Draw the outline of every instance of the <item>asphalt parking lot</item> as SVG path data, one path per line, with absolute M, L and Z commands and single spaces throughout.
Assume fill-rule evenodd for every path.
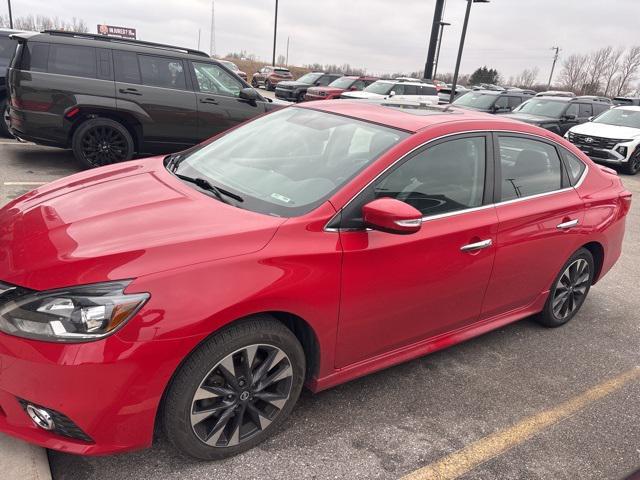
M 639 320 L 640 302 L 640 176 L 622 178 L 636 198 L 628 218 L 624 255 L 610 274 L 593 288 L 580 314 L 565 327 L 550 330 L 527 319 L 457 346 L 317 394 L 304 393 L 284 429 L 256 449 L 224 462 L 204 463 L 180 456 L 160 437 L 149 450 L 116 456 L 87 458 L 48 452 L 54 479 L 239 479 L 398 479 L 456 478 L 473 479 L 620 479 L 640 467 L 640 326 Z M 48 180 L 79 170 L 70 152 L 4 140 L 0 142 L 0 205 Z

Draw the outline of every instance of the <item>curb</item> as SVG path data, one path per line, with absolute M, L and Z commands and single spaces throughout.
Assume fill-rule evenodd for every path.
M 52 478 L 46 450 L 42 448 L 0 434 L 0 471 L 3 480 L 51 480 Z

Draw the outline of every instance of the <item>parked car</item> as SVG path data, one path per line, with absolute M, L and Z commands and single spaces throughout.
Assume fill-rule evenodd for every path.
M 4 29 L 0 29 L 0 112 L 4 118 L 0 122 L 0 135 L 5 136 L 10 136 L 7 120 L 8 120 L 8 107 L 6 85 L 6 78 L 9 66 L 16 50 L 17 40 L 11 38 L 10 34 L 25 33 L 17 30 Z
M 452 90 L 451 86 L 444 86 L 439 88 L 438 93 L 439 100 L 438 104 L 446 104 L 450 103 L 450 98 Z M 458 98 L 463 95 L 470 91 L 469 89 L 463 86 L 456 86 L 456 93 L 455 98 Z
M 458 97 L 453 103 L 457 107 L 490 113 L 500 113 L 509 112 L 527 100 L 533 98 L 532 94 L 528 92 L 519 90 L 472 90 L 465 94 Z
M 254 88 L 262 86 L 269 91 L 273 91 L 280 81 L 288 81 L 293 79 L 291 72 L 286 67 L 279 67 L 265 66 L 257 72 L 253 74 L 251 83 Z
M 602 163 L 619 165 L 626 174 L 635 175 L 640 171 L 640 106 L 621 106 L 607 110 L 590 121 L 571 128 L 565 136 L 568 140 L 576 145 L 594 161 Z
M 611 108 L 611 102 L 608 98 L 588 96 L 574 97 L 558 96 L 554 97 L 534 97 L 514 109 L 513 113 L 502 116 L 542 127 L 557 134 L 562 135 L 573 126 L 586 122 L 591 117 Z
M 308 88 L 305 96 L 305 100 L 324 100 L 340 98 L 340 96 L 343 92 L 350 91 L 360 91 L 374 82 L 378 80 L 376 77 L 360 76 L 344 76 L 336 79 L 327 86 L 310 87 Z
M 179 151 L 279 106 L 261 95 L 220 63 L 202 52 L 183 48 L 91 34 L 51 31 L 13 35 L 20 42 L 10 70 L 8 84 L 11 102 L 9 115 L 11 132 L 14 136 L 40 144 L 72 149 L 76 158 L 88 168 L 130 159 L 135 154 Z
M 612 99 L 612 103 L 615 105 L 636 106 L 640 106 L 640 97 L 616 97 Z
M 371 99 L 380 100 L 392 97 L 401 100 L 411 100 L 430 103 L 437 104 L 439 99 L 437 89 L 434 85 L 423 82 L 396 80 L 379 80 L 373 83 L 360 92 L 346 92 L 341 95 L 341 98 L 350 99 Z
M 550 90 L 551 91 L 546 91 L 540 92 L 535 95 L 537 97 L 543 97 L 541 96 L 547 97 L 551 96 L 556 97 L 576 97 L 576 94 L 572 92 L 568 91 L 564 91 Z
M 311 72 L 306 74 L 294 81 L 283 81 L 278 84 L 275 90 L 275 94 L 276 98 L 287 101 L 300 102 L 304 100 L 308 89 L 312 86 L 322 87 L 327 86 L 337 79 L 343 77 L 343 74 L 319 72 Z
M 226 67 L 245 81 L 247 81 L 247 76 L 246 72 L 240 70 L 237 65 L 233 62 L 226 60 L 218 60 L 220 63 Z
M 532 315 L 544 326 L 558 327 L 577 317 L 592 285 L 608 273 L 620 255 L 631 196 L 613 170 L 596 165 L 570 142 L 537 127 L 471 111 L 426 106 L 419 112 L 365 102 L 313 102 L 313 107 L 293 106 L 263 116 L 181 154 L 132 161 L 70 176 L 17 198 L 0 210 L 0 432 L 52 449 L 83 455 L 109 454 L 151 446 L 156 423 L 177 449 L 202 460 L 220 459 L 248 450 L 276 432 L 293 408 L 304 385 L 315 392 L 443 348 Z

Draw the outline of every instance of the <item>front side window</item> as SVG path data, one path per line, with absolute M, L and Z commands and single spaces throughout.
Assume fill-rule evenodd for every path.
M 453 103 L 455 105 L 472 108 L 484 110 L 491 108 L 494 104 L 496 100 L 496 95 L 476 92 L 468 92 L 455 100 Z
M 244 200 L 238 207 L 276 216 L 290 217 L 304 214 L 314 209 L 392 146 L 409 136 L 406 132 L 328 113 L 303 108 L 289 107 L 264 116 L 246 124 L 210 143 L 196 147 L 184 156 L 177 169 L 180 174 L 207 179 L 210 183 L 240 195 Z
M 375 185 L 374 190 L 376 198 L 389 197 L 403 201 L 415 207 L 425 216 L 436 215 L 481 206 L 484 192 L 486 155 L 485 136 L 450 140 L 428 148 L 414 156 L 399 166 L 386 177 Z
M 508 97 L 508 105 L 510 109 L 513 109 L 522 103 L 522 98 L 518 97 Z
M 88 47 L 71 45 L 51 44 L 49 48 L 48 67 L 48 72 L 51 73 L 91 78 L 96 78 L 96 49 L 92 47 Z
M 228 96 L 238 97 L 240 91 L 243 87 L 239 80 L 218 66 L 214 64 L 207 63 L 193 62 L 193 66 L 195 74 L 197 86 L 200 92 Z
M 519 137 L 499 136 L 499 143 L 501 174 L 501 201 L 505 201 L 558 190 L 562 187 L 562 172 L 560 160 L 555 147 L 543 142 Z
M 141 83 L 140 71 L 136 53 L 130 52 L 113 50 L 113 53 L 115 76 L 116 81 L 121 82 L 139 84 Z
M 566 110 L 564 114 L 564 115 L 568 117 L 573 116 L 578 116 L 579 110 L 578 104 L 572 102 Z
M 326 86 L 330 84 L 334 79 L 335 81 L 335 77 L 327 75 L 325 75 L 316 81 L 316 84 L 319 86 Z
M 387 95 L 394 88 L 394 84 L 389 82 L 383 81 L 376 81 L 370 85 L 365 88 L 364 91 L 376 94 Z
M 315 83 L 322 75 L 321 73 L 309 73 L 304 75 L 298 79 L 299 82 L 304 83 L 311 85 Z
M 174 89 L 186 89 L 186 85 L 185 74 L 182 61 L 170 58 L 144 55 L 138 55 L 143 85 L 146 85 Z
M 593 115 L 593 111 L 592 106 L 591 104 L 579 104 L 579 117 L 583 118 L 585 117 L 589 117 Z

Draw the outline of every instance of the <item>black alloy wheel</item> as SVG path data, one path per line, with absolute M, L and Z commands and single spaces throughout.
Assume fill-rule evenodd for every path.
M 130 159 L 133 154 L 133 141 L 127 129 L 119 123 L 110 119 L 97 118 L 86 121 L 77 128 L 72 140 L 72 147 L 75 155 L 85 166 L 90 168 L 108 165 Z

